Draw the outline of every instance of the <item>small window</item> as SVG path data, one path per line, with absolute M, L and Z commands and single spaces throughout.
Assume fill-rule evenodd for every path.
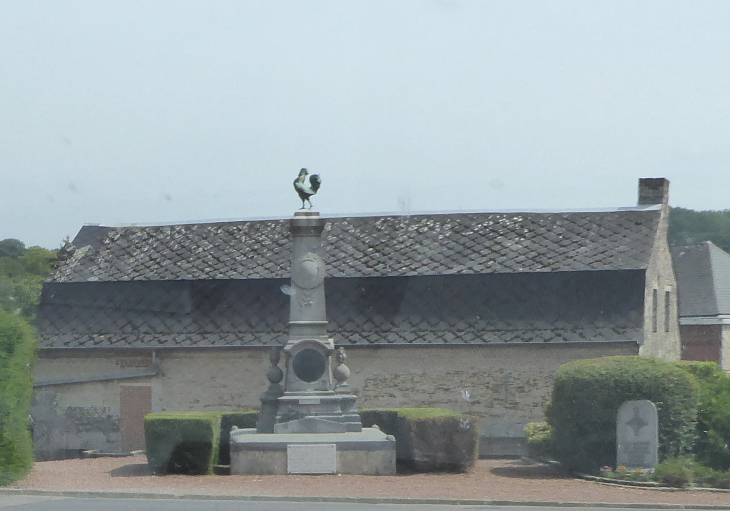
M 665 291 L 665 297 L 664 310 L 665 308 L 664 322 L 665 332 L 670 332 L 670 315 L 671 291 Z
M 658 329 L 658 293 L 657 289 L 653 289 L 652 298 L 652 333 L 656 333 Z

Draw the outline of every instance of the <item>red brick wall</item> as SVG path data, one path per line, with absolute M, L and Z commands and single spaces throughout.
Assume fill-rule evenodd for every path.
M 707 361 L 720 363 L 722 325 L 680 325 L 680 331 L 682 346 L 682 360 Z

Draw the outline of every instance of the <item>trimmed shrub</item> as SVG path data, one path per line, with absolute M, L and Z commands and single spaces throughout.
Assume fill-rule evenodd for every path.
M 401 408 L 399 409 L 366 410 L 360 411 L 364 427 L 376 425 L 385 433 L 395 436 L 396 442 L 396 459 L 403 465 L 410 469 L 422 472 L 444 471 L 465 472 L 472 468 L 478 456 L 478 421 L 476 417 L 459 414 L 450 410 L 435 408 Z
M 373 425 L 377 425 L 383 433 L 396 437 L 396 447 L 397 449 L 399 436 L 398 427 L 398 409 L 364 409 L 359 411 L 363 427 L 372 427 Z
M 213 473 L 213 465 L 218 464 L 221 416 L 221 412 L 161 412 L 145 415 L 145 438 L 148 463 L 153 473 L 208 474 Z
M 33 465 L 33 447 L 29 429 L 30 402 L 33 388 L 32 369 L 35 358 L 35 335 L 32 327 L 22 318 L 12 313 L 0 309 L 0 485 L 6 485 L 25 476 Z
M 660 459 L 687 454 L 691 451 L 697 437 L 696 429 L 697 407 L 699 396 L 698 386 L 694 378 L 675 364 L 648 357 L 630 356 L 626 357 L 609 357 L 574 361 L 559 367 L 553 389 L 552 399 L 546 408 L 547 421 L 554 429 L 553 437 L 556 458 L 570 470 L 595 474 L 602 465 L 614 466 L 616 458 L 616 418 L 619 406 L 625 401 L 647 399 L 655 403 L 658 410 Z
M 230 465 L 230 432 L 233 426 L 240 428 L 256 428 L 256 423 L 259 411 L 255 410 L 242 410 L 240 411 L 232 411 L 220 412 L 221 418 L 220 443 L 219 444 L 220 459 L 219 463 L 222 465 Z
M 527 439 L 528 454 L 530 458 L 541 460 L 549 460 L 554 459 L 553 434 L 553 428 L 546 422 L 533 422 L 528 424 L 524 427 L 523 431 Z
M 698 438 L 694 447 L 694 451 L 697 461 L 715 470 L 724 471 L 730 469 L 730 378 L 715 362 L 679 362 L 678 366 L 686 370 L 696 378 L 699 384 L 700 394 L 697 428 Z

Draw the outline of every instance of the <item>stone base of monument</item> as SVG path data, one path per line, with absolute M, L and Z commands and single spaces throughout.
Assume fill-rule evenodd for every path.
M 276 475 L 295 474 L 333 474 L 394 475 L 396 471 L 395 439 L 376 428 L 364 428 L 359 432 L 323 433 L 257 433 L 255 429 L 235 429 L 231 431 L 230 442 L 230 474 Z

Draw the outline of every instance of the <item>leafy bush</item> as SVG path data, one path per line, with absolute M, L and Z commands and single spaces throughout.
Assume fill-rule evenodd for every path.
M 624 481 L 659 482 L 663 484 L 680 488 L 688 485 L 726 489 L 730 489 L 730 471 L 718 471 L 698 463 L 690 456 L 675 458 L 667 458 L 654 469 L 638 469 L 628 470 L 624 467 L 619 467 L 614 471 L 606 470 L 608 466 L 601 469 L 601 476 L 606 478 Z
M 553 434 L 554 430 L 547 422 L 534 422 L 526 425 L 523 431 L 527 438 L 528 450 L 529 456 L 534 459 L 545 460 L 554 458 Z
M 677 365 L 693 375 L 698 380 L 700 391 L 700 399 L 697 424 L 698 436 L 694 449 L 697 461 L 713 469 L 723 471 L 730 469 L 730 378 L 715 362 L 682 362 Z
M 653 479 L 664 484 L 676 487 L 683 487 L 691 484 L 699 486 L 730 489 L 730 471 L 719 471 L 703 465 L 690 457 L 684 456 L 685 457 L 670 458 L 657 465 Z
M 699 474 L 696 471 L 695 482 L 704 486 L 725 489 L 730 489 L 730 471 L 720 471 L 707 467 L 702 467 L 706 469 Z
M 214 466 L 218 461 L 221 417 L 221 412 L 161 412 L 148 414 L 145 418 L 144 429 L 148 463 L 152 471 L 156 473 L 211 474 Z
M 668 458 L 655 467 L 655 473 L 654 477 L 657 481 L 670 486 L 681 488 L 692 483 L 696 466 L 694 462 L 691 458 L 683 456 L 684 457 Z
M 225 465 L 230 465 L 230 432 L 233 426 L 240 428 L 256 428 L 256 423 L 258 416 L 258 410 L 242 410 L 240 411 L 221 412 L 221 425 L 219 449 L 220 453 L 220 464 Z
M 472 468 L 478 456 L 478 442 L 479 432 L 477 419 L 472 416 L 459 414 L 450 410 L 435 408 L 402 408 L 398 409 L 361 410 L 362 426 L 369 427 L 376 425 L 385 433 L 394 436 L 396 440 L 396 459 L 410 469 L 424 472 L 441 471 L 465 472 Z
M 596 474 L 601 466 L 614 466 L 616 457 L 616 418 L 619 406 L 625 401 L 647 399 L 656 404 L 659 418 L 659 459 L 690 453 L 695 442 L 698 395 L 697 383 L 689 374 L 672 363 L 648 357 L 631 356 L 627 357 L 609 357 L 574 361 L 560 367 L 553 387 L 552 400 L 546 408 L 548 422 L 554 429 L 553 437 L 556 458 L 570 470 Z
M 720 471 L 698 463 L 694 466 L 692 479 L 695 484 L 702 486 L 726 489 L 730 489 L 730 471 Z
M 35 338 L 33 329 L 25 320 L 9 312 L 0 310 L 0 485 L 5 485 L 25 476 L 32 466 L 33 458 L 33 448 L 28 427 L 33 384 L 32 367 L 35 357 Z

